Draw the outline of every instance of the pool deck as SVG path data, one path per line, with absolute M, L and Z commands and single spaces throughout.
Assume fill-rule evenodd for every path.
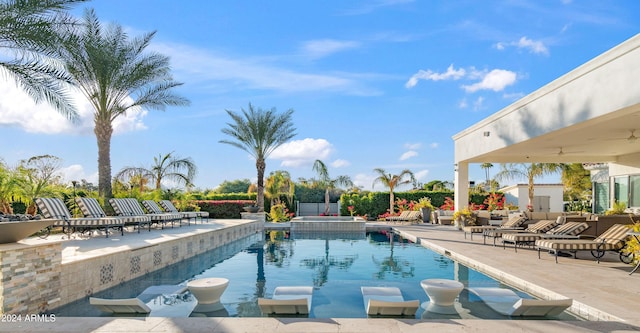
M 45 318 L 49 321 L 0 322 L 0 332 L 243 332 L 355 332 L 504 332 L 508 331 L 537 332 L 625 332 L 640 331 L 640 273 L 628 275 L 632 267 L 621 263 L 616 256 L 607 254 L 598 265 L 588 252 L 579 253 L 579 259 L 561 257 L 557 265 L 552 256 L 544 252 L 539 260 L 536 251 L 524 248 L 515 253 L 513 248 L 504 249 L 500 246 L 483 245 L 482 237 L 476 235 L 473 240 L 465 239 L 463 233 L 450 226 L 430 225 L 389 225 L 382 223 L 368 224 L 368 228 L 382 228 L 390 226 L 403 236 L 486 273 L 499 276 L 513 285 L 544 298 L 568 297 L 574 299 L 574 304 L 584 316 L 594 316 L 607 320 L 594 321 L 483 320 L 465 319 L 442 320 L 396 319 L 364 319 L 342 318 L 316 319 L 294 318 L 128 318 L 106 317 L 90 318 L 68 317 Z M 129 233 L 122 237 L 103 238 L 99 237 L 64 242 L 63 261 L 81 260 L 83 257 L 140 246 L 205 230 L 244 222 L 240 220 L 212 220 L 208 223 L 194 226 L 141 233 Z M 43 240 L 29 240 L 26 242 L 40 242 Z

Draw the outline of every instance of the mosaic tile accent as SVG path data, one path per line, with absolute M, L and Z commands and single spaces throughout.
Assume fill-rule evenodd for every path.
M 108 265 L 103 265 L 100 270 L 100 280 L 101 284 L 107 284 L 113 282 L 114 272 L 113 264 L 106 264 Z
M 215 236 L 213 235 L 211 235 L 209 239 L 210 241 L 210 247 L 213 248 L 215 244 Z
M 187 245 L 187 254 L 189 255 L 193 254 L 193 242 L 188 242 Z M 201 242 L 203 241 L 202 239 Z
M 173 260 L 177 260 L 179 255 L 179 250 L 177 245 L 176 245 L 172 247 L 172 258 Z
M 140 260 L 140 256 L 134 256 L 130 258 L 130 274 L 133 275 L 139 273 L 141 270 Z
M 153 260 L 154 266 L 158 266 L 162 264 L 162 251 L 160 250 L 156 250 L 158 251 L 154 251 L 153 256 Z
M 200 239 L 199 242 L 199 249 L 200 251 L 204 251 L 205 247 L 205 243 L 204 239 Z

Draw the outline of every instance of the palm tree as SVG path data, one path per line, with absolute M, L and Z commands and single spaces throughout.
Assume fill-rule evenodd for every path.
M 489 187 L 488 191 L 493 192 L 493 182 L 491 182 L 490 177 L 490 170 L 493 166 L 493 164 L 491 163 L 482 163 L 481 166 L 481 168 L 485 170 L 486 180 L 485 186 L 487 186 Z
M 18 199 L 22 198 L 15 195 L 19 195 L 20 191 L 20 182 L 21 180 L 17 171 L 10 168 L 2 161 L 0 159 L 0 211 L 5 214 L 13 214 L 13 209 L 11 204 L 13 199 Z
M 344 175 L 339 176 L 334 179 L 329 178 L 328 170 L 325 164 L 320 160 L 315 160 L 313 167 L 313 171 L 317 172 L 319 179 L 319 186 L 325 188 L 325 192 L 324 196 L 325 202 L 325 209 L 324 214 L 328 215 L 330 211 L 330 203 L 329 205 L 330 198 L 329 194 L 331 190 L 337 188 L 338 185 L 341 185 L 349 187 L 353 186 L 353 182 L 348 176 Z
M 564 191 L 568 201 L 574 201 L 587 199 L 592 193 L 592 184 L 590 175 L 590 171 L 584 169 L 582 163 L 571 163 L 563 166 L 561 179 L 564 185 Z
M 290 175 L 287 171 L 277 170 L 278 171 L 271 172 L 269 177 L 266 179 L 265 190 L 265 194 L 271 201 L 271 206 L 275 205 L 281 194 L 285 194 L 287 197 L 288 203 L 291 204 L 293 200 L 293 197 L 295 189 L 295 184 L 291 179 Z
M 552 163 L 510 163 L 506 164 L 502 164 L 502 169 L 495 177 L 496 179 L 503 180 L 511 180 L 521 178 L 528 179 L 528 204 L 532 208 L 534 195 L 534 185 L 535 179 L 547 175 L 551 175 L 559 172 L 562 168 L 562 164 Z
M 135 181 L 135 184 L 139 185 L 141 193 L 148 181 L 154 182 L 156 190 L 160 190 L 163 180 L 169 179 L 178 183 L 183 183 L 186 187 L 191 186 L 194 179 L 197 173 L 197 167 L 191 158 L 182 158 L 172 155 L 172 152 L 167 154 L 154 157 L 154 163 L 150 169 L 142 167 L 126 167 L 118 172 L 115 178 L 123 181 L 127 179 Z
M 380 182 L 389 189 L 390 193 L 390 204 L 389 213 L 393 215 L 394 209 L 394 189 L 398 186 L 404 184 L 410 184 L 415 182 L 415 176 L 410 170 L 406 169 L 397 175 L 387 174 L 385 170 L 380 168 L 373 169 L 379 176 L 374 180 L 373 185 Z M 404 178 L 408 176 L 408 180 Z
M 0 3 L 0 49 L 14 55 L 14 59 L 0 58 L 0 73 L 9 77 L 38 103 L 42 101 L 46 101 L 67 118 L 73 119 L 77 116 L 75 108 L 69 100 L 65 85 L 73 81 L 57 58 L 60 46 L 73 42 L 71 31 L 76 25 L 75 20 L 65 12 L 74 4 L 85 0 L 30 0 L 26 1 L 6 0 Z
M 290 109 L 284 113 L 278 115 L 275 108 L 268 110 L 264 110 L 260 108 L 256 109 L 249 103 L 248 111 L 242 109 L 242 114 L 237 113 L 227 110 L 226 111 L 232 119 L 233 123 L 227 123 L 228 128 L 223 128 L 221 132 L 233 138 L 230 140 L 221 140 L 218 142 L 232 145 L 245 151 L 255 158 L 256 162 L 257 176 L 257 198 L 256 203 L 260 212 L 264 212 L 264 174 L 266 167 L 266 159 L 275 149 L 283 144 L 290 139 L 296 134 L 291 119 L 294 110 Z
M 85 12 L 83 29 L 78 38 L 80 42 L 65 48 L 63 52 L 66 67 L 74 82 L 89 101 L 94 109 L 94 132 L 96 136 L 98 148 L 98 163 L 99 195 L 104 198 L 112 197 L 110 152 L 113 129 L 113 121 L 120 116 L 137 109 L 144 108 L 164 110 L 168 106 L 180 106 L 189 104 L 188 100 L 173 93 L 172 89 L 181 85 L 173 80 L 170 74 L 169 57 L 155 53 L 143 53 L 156 33 L 154 31 L 137 38 L 129 38 L 120 25 L 113 25 L 104 30 L 92 9 Z

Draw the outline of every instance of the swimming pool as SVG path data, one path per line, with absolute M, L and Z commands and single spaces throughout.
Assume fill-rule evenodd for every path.
M 330 238 L 317 235 L 291 239 L 281 232 L 270 232 L 262 239 L 262 235 L 255 235 L 160 270 L 94 295 L 105 298 L 122 298 L 135 297 L 149 286 L 168 284 L 185 284 L 190 280 L 209 277 L 224 277 L 230 280 L 229 286 L 221 298 L 225 310 L 206 314 L 192 313 L 197 301 L 188 293 L 176 296 L 160 295 L 144 300 L 152 310 L 150 316 L 166 317 L 217 316 L 261 317 L 257 302 L 258 297 L 271 297 L 275 286 L 314 286 L 314 292 L 310 317 L 321 318 L 366 318 L 360 286 L 383 286 L 400 288 L 405 299 L 417 299 L 424 303 L 428 298 L 420 285 L 421 280 L 434 278 L 455 279 L 470 287 L 507 287 L 487 276 L 464 266 L 419 245 L 407 242 L 390 233 L 370 233 L 355 237 Z M 419 309 L 416 318 L 467 318 L 510 319 L 494 312 L 464 290 L 460 295 L 456 305 L 458 315 L 438 315 Z M 51 311 L 58 316 L 104 316 L 101 312 L 89 305 L 87 300 L 81 300 Z M 572 316 L 562 314 L 559 319 L 576 319 Z M 521 297 L 531 297 L 516 290 Z

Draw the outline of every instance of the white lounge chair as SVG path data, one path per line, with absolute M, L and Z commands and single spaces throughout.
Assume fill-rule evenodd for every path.
M 554 316 L 558 315 L 572 305 L 572 299 L 548 300 L 526 299 L 521 298 L 513 291 L 509 289 L 499 288 L 468 288 L 468 291 L 476 295 L 488 306 L 500 314 L 507 316 Z
M 109 299 L 89 297 L 90 304 L 105 312 L 117 314 L 147 314 L 151 312 L 151 309 L 143 302 L 138 298 L 116 299 Z
M 151 309 L 144 302 L 149 302 L 156 297 L 162 295 L 175 295 L 184 293 L 187 289 L 187 287 L 183 285 L 157 285 L 146 288 L 141 294 L 134 298 L 118 299 L 109 299 L 90 297 L 90 304 L 104 312 L 115 314 L 147 314 L 151 312 Z
M 258 304 L 263 314 L 272 315 L 308 315 L 310 311 L 313 291 L 313 287 L 307 286 L 281 286 L 274 289 L 273 299 L 259 298 L 258 300 Z
M 393 287 L 361 287 L 366 314 L 372 316 L 415 316 L 416 312 L 420 305 L 419 300 L 405 301 L 399 288 Z

